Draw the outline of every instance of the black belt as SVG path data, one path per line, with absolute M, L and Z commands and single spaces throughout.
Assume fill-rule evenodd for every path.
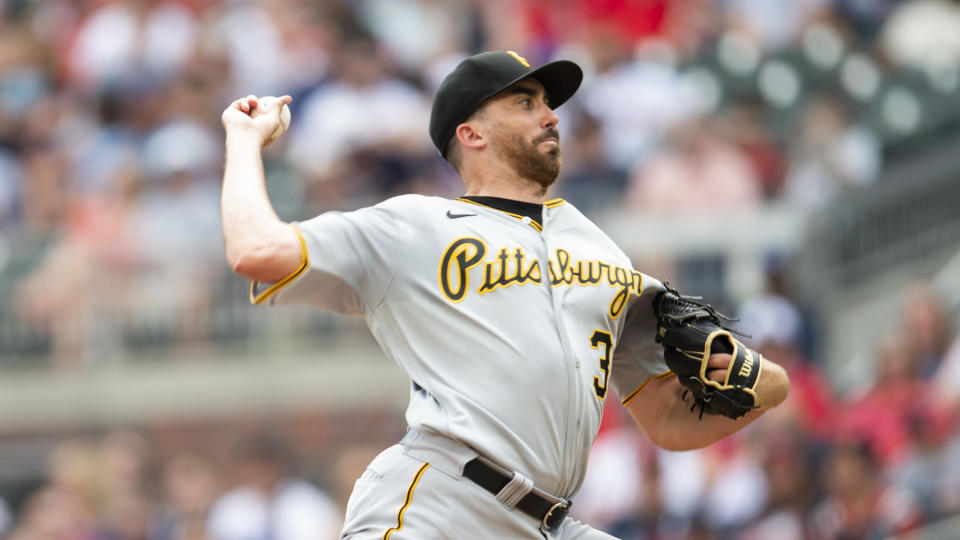
M 558 501 L 551 500 L 531 491 L 517 502 L 515 507 L 540 522 L 543 529 L 552 530 L 559 526 L 568 514 L 570 504 L 562 499 Z M 475 458 L 464 465 L 463 475 L 496 496 L 512 478 Z

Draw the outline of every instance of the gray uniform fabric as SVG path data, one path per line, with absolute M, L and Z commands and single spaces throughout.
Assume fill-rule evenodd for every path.
M 344 538 L 385 538 L 389 527 L 395 527 L 402 497 L 410 486 L 416 464 L 430 464 L 421 477 L 415 500 L 406 507 L 403 527 L 390 533 L 391 538 L 440 538 L 427 532 L 407 536 L 402 533 L 418 530 L 413 516 L 439 511 L 452 524 L 492 526 L 487 512 L 499 505 L 502 523 L 522 522 L 531 537 L 540 538 L 535 520 L 498 502 L 491 494 L 462 477 L 462 465 L 479 453 L 531 480 L 537 488 L 569 500 L 582 484 L 589 449 L 598 431 L 604 401 L 615 394 L 626 401 L 649 379 L 669 372 L 654 338 L 655 322 L 650 303 L 663 284 L 633 269 L 628 257 L 595 225 L 570 204 L 559 199 L 545 203 L 542 226 L 529 219 L 466 200 L 406 195 L 351 213 L 330 212 L 295 226 L 303 237 L 308 261 L 294 276 L 267 289 L 256 300 L 274 303 L 308 303 L 329 311 L 363 316 L 383 349 L 412 379 L 406 419 L 414 434 L 423 434 L 423 441 L 386 450 L 358 482 L 348 512 Z M 585 531 L 607 537 L 569 518 L 553 535 L 558 538 L 584 537 Z M 506 536 L 474 529 L 451 533 L 452 538 L 526 537 L 515 531 Z M 459 505 L 476 513 L 470 518 L 460 515 Z M 422 495 L 435 489 L 446 493 Z

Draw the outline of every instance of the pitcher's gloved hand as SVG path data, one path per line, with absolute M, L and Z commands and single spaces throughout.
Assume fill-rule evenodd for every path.
M 705 414 L 719 414 L 737 420 L 759 405 L 755 388 L 759 379 L 762 363 L 760 354 L 752 350 L 736 339 L 724 322 L 730 320 L 718 313 L 712 306 L 698 302 L 693 298 L 681 296 L 677 291 L 667 286 L 667 290 L 659 293 L 654 302 L 654 309 L 658 321 L 657 342 L 664 346 L 664 357 L 667 365 L 677 376 L 680 383 L 693 398 L 691 411 L 700 408 L 700 418 Z M 731 358 L 722 381 L 712 380 L 707 373 L 715 368 L 709 365 L 710 355 L 719 354 L 729 354 Z

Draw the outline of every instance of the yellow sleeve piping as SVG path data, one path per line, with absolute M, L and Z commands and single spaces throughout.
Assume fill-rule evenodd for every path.
M 625 397 L 622 401 L 622 405 L 626 406 L 650 381 L 655 379 L 658 380 L 664 379 L 669 377 L 675 375 L 672 371 L 665 371 L 665 372 L 649 377 L 632 392 Z
M 309 266 L 309 256 L 308 251 L 304 237 L 297 227 L 291 224 L 291 227 L 296 234 L 300 244 L 302 263 L 294 272 L 277 282 L 258 294 L 256 290 L 258 282 L 254 280 L 251 281 L 250 292 L 250 302 L 255 305 L 261 304 L 285 286 L 301 275 Z

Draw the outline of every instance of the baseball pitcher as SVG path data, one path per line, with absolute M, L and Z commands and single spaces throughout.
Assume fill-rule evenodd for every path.
M 618 398 L 650 440 L 664 448 L 678 450 L 706 446 L 742 428 L 785 398 L 789 382 L 783 369 L 738 342 L 718 313 L 633 268 L 629 259 L 602 231 L 567 201 L 547 197 L 562 165 L 556 109 L 575 93 L 582 79 L 581 69 L 571 61 L 557 61 L 535 68 L 514 51 L 482 53 L 464 60 L 443 80 L 433 104 L 429 133 L 436 147 L 464 179 L 465 194 L 457 200 L 406 194 L 354 212 L 330 212 L 292 225 L 278 220 L 266 193 L 260 149 L 272 139 L 288 96 L 262 105 L 254 95 L 234 101 L 223 113 L 227 154 L 222 195 L 222 216 L 227 259 L 236 273 L 252 279 L 251 300 L 257 304 L 308 303 L 325 310 L 364 317 L 383 350 L 411 378 L 407 436 L 374 459 L 356 483 L 347 510 L 342 539 L 598 539 L 611 537 L 567 516 L 570 500 L 580 487 L 605 400 Z

